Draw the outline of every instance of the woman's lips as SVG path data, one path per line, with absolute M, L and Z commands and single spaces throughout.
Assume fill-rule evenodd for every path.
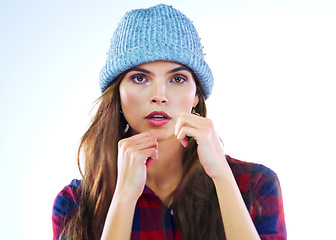
M 154 111 L 152 112 L 146 116 L 146 119 L 149 124 L 153 126 L 162 126 L 166 124 L 170 121 L 171 117 L 166 113 L 162 111 Z

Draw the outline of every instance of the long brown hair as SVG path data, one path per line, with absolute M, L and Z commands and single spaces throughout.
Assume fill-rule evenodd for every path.
M 129 136 L 124 130 L 127 123 L 120 111 L 121 110 L 119 90 L 119 85 L 125 74 L 120 75 L 102 95 L 98 100 L 98 109 L 87 132 L 83 135 L 78 152 L 78 166 L 83 178 L 81 189 L 81 198 L 76 215 L 69 222 L 61 234 L 63 238 L 80 240 L 89 239 L 91 240 L 100 239 L 109 207 L 112 200 L 116 184 L 117 176 L 117 155 L 118 151 L 117 147 L 118 143 L 121 139 Z M 198 159 L 197 152 L 197 144 L 195 140 L 191 138 L 185 150 L 183 164 L 183 177 L 180 184 L 173 193 L 174 200 L 172 206 L 174 210 L 174 216 L 178 227 L 184 239 L 225 239 L 224 229 L 221 218 L 221 214 L 213 181 L 206 174 Z M 201 116 L 206 117 L 206 108 L 204 96 L 202 89 L 195 75 L 194 76 L 197 87 L 197 93 L 199 97 L 199 102 L 195 109 Z M 81 155 L 85 161 L 85 173 L 81 169 Z
M 125 74 L 121 74 L 108 88 L 97 101 L 98 108 L 89 128 L 83 136 L 78 151 L 78 166 L 83 178 L 81 189 L 81 198 L 76 215 L 72 218 L 61 234 L 68 239 L 100 239 L 108 209 L 115 189 L 117 177 L 117 155 L 118 151 L 117 147 L 118 143 L 122 138 L 128 135 L 123 133 L 127 123 L 121 112 L 119 92 L 119 85 L 122 79 Z M 83 157 L 85 162 L 85 173 L 81 168 L 81 157 Z

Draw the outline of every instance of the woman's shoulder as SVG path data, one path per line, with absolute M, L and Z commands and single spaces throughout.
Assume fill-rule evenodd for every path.
M 249 173 L 253 175 L 257 174 L 266 175 L 270 177 L 272 177 L 276 175 L 276 173 L 271 169 L 261 164 L 249 162 L 244 161 L 233 158 L 227 155 L 227 158 L 231 168 L 234 173 L 239 174 L 245 174 Z
M 261 191 L 264 187 L 271 185 L 277 185 L 278 181 L 277 174 L 271 169 L 261 164 L 254 163 L 242 161 L 231 157 L 227 156 L 228 161 L 236 181 L 241 191 L 244 192 L 253 190 L 257 192 Z
M 58 193 L 56 197 L 53 205 L 52 218 L 54 237 L 55 240 L 60 234 L 63 230 L 66 225 L 69 221 L 74 215 L 77 211 L 80 198 L 81 194 L 81 186 L 82 180 L 73 179 L 70 184 L 66 186 Z
M 72 199 L 76 202 L 78 202 L 80 197 L 81 189 L 82 180 L 74 179 L 70 182 L 70 184 L 66 186 L 61 190 L 57 196 L 61 197 L 65 197 L 71 199 Z
M 54 202 L 53 210 L 53 214 L 54 216 L 61 215 L 71 215 L 74 209 L 78 207 L 79 199 L 80 201 L 81 191 L 81 185 L 82 181 L 81 180 L 73 179 L 70 184 L 64 187 L 57 195 Z

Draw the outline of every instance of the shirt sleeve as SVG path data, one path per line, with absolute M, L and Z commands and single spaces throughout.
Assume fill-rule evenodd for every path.
M 260 186 L 259 196 L 257 196 L 256 209 L 260 209 L 261 214 L 256 214 L 252 218 L 261 239 L 262 240 L 286 240 L 287 238 L 285 222 L 284 213 L 283 202 L 281 190 L 279 181 L 277 176 L 273 171 L 271 177 L 269 173 L 268 176 L 263 176 L 261 180 L 262 186 Z
M 53 236 L 53 240 L 58 240 L 63 230 L 72 217 L 76 214 L 78 208 L 80 185 L 80 180 L 73 180 L 70 184 L 62 189 L 58 194 L 55 199 L 53 207 L 52 216 Z

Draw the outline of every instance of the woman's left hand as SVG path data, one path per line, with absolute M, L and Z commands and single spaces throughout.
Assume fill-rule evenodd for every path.
M 186 147 L 188 143 L 187 137 L 193 137 L 196 141 L 198 145 L 197 150 L 200 162 L 208 175 L 213 181 L 215 186 L 221 213 L 224 228 L 227 239 L 260 239 L 258 234 L 241 195 L 238 186 L 235 181 L 234 176 L 225 157 L 219 140 L 214 128 L 213 122 L 209 119 L 189 113 L 182 113 L 178 119 L 175 129 L 175 134 L 183 146 Z
M 214 128 L 213 122 L 209 119 L 190 113 L 181 113 L 177 121 L 175 128 L 175 134 L 183 146 L 187 148 L 188 142 L 187 137 L 193 137 L 196 141 L 198 145 L 197 150 L 200 161 L 204 169 L 208 175 L 210 177 L 214 180 L 215 178 L 223 176 L 226 172 L 230 170 L 223 151 L 218 137 Z

